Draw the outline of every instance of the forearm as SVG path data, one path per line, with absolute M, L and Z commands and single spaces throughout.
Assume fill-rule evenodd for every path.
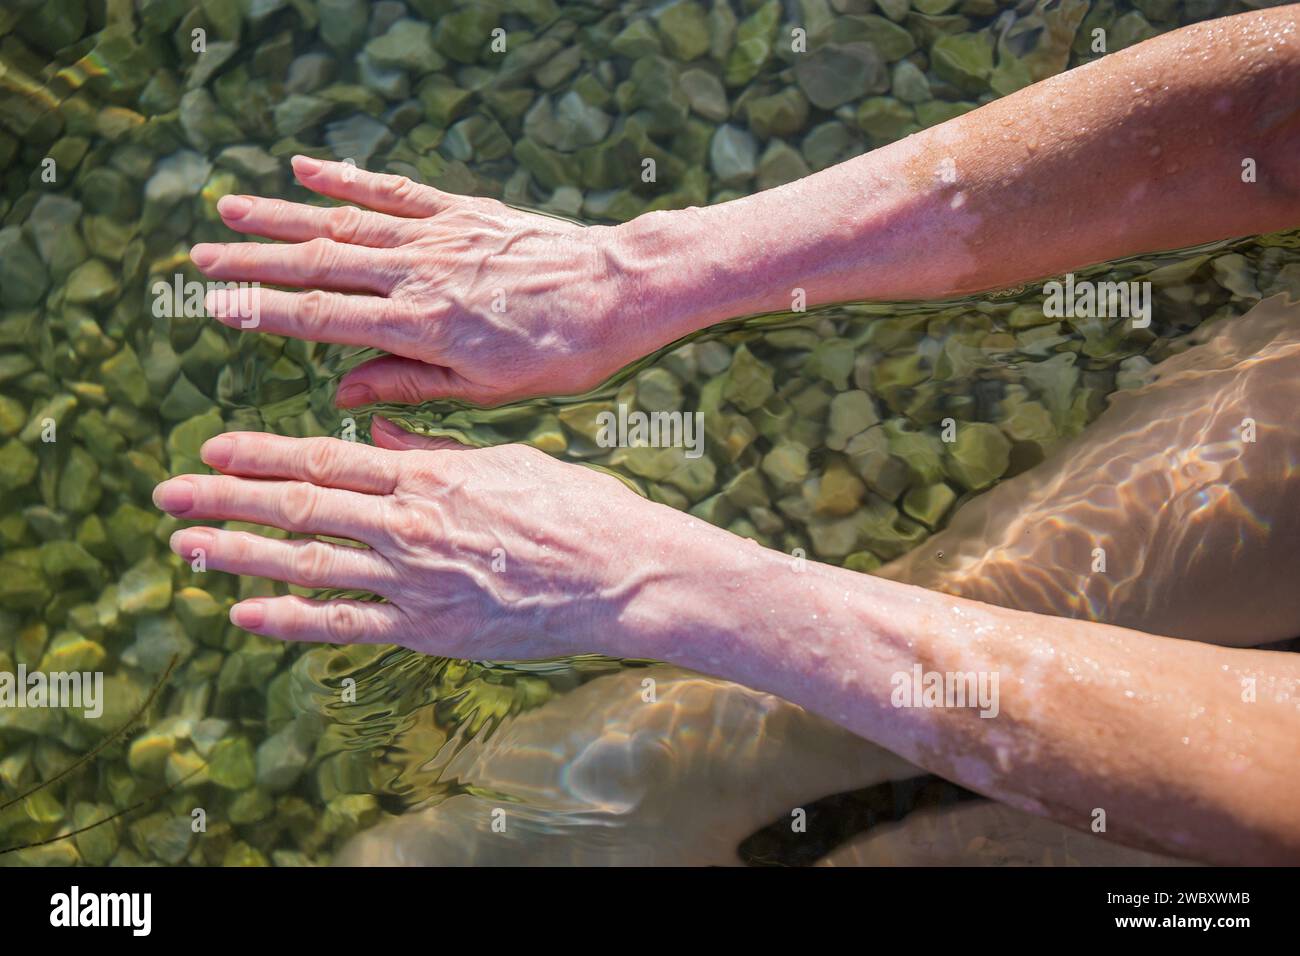
M 1125 842 L 1219 863 L 1300 859 L 1300 810 L 1293 799 L 1297 780 L 1294 742 L 1300 730 L 1300 670 L 1287 654 L 1223 649 L 1111 627 L 1003 609 L 788 557 L 696 523 L 689 553 L 662 550 L 644 566 L 643 587 L 624 607 L 617 628 L 621 653 L 658 658 L 744 683 L 800 704 L 934 772 L 1015 806 L 1086 829 L 1104 809 L 1108 834 Z M 897 691 L 919 665 L 922 673 L 981 675 L 997 689 L 994 717 L 980 718 L 980 707 L 895 706 Z M 1257 700 L 1242 700 L 1251 685 Z
M 1128 255 L 1300 225 L 1300 7 L 1295 5 L 1191 25 L 1039 83 L 936 127 L 785 186 L 714 207 L 648 214 L 622 227 L 614 263 L 627 280 L 647 334 L 660 344 L 728 317 L 791 308 L 802 289 L 808 306 L 848 300 L 933 298 L 1003 287 Z M 1245 159 L 1255 161 L 1256 182 L 1242 181 Z

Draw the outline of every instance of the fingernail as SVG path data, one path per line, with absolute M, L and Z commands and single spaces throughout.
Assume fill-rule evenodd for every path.
M 319 172 L 322 168 L 322 163 L 315 159 L 305 156 L 299 155 L 292 158 L 293 169 L 300 175 L 313 175 Z
M 169 546 L 172 551 L 188 559 L 193 558 L 195 550 L 211 551 L 212 535 L 205 530 L 194 528 L 176 530 L 170 537 Z M 190 546 L 183 551 L 181 547 L 182 538 L 188 540 Z
M 252 202 L 244 196 L 232 195 L 227 195 L 218 200 L 217 207 L 218 212 L 226 219 L 239 219 L 243 217 L 251 210 Z
M 224 435 L 220 435 L 209 440 L 201 447 L 200 456 L 203 461 L 210 466 L 217 469 L 224 469 L 229 463 L 232 457 L 235 443 L 233 439 Z
M 256 602 L 245 602 L 234 605 L 231 610 L 230 615 L 231 622 L 238 627 L 250 630 L 257 630 L 263 625 L 265 618 L 265 612 L 263 606 Z
M 198 268 L 203 269 L 209 267 L 216 259 L 219 253 L 219 248 L 216 244 L 201 243 L 196 245 L 191 249 L 190 258 Z
M 194 503 L 194 489 L 192 483 L 184 478 L 178 478 L 165 481 L 156 486 L 153 493 L 153 501 L 156 507 L 173 515 L 182 514 L 190 510 Z
M 352 407 L 377 402 L 377 397 L 370 387 L 362 384 L 351 384 L 341 388 L 337 396 L 336 404 L 342 407 Z

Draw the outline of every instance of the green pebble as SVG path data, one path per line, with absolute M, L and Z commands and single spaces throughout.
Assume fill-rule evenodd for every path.
M 208 759 L 210 780 L 213 784 L 229 790 L 247 790 L 256 783 L 256 766 L 253 749 L 245 737 L 225 738 L 213 748 Z

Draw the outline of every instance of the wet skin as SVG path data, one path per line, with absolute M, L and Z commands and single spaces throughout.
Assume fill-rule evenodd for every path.
M 1300 809 L 1293 800 L 1300 669 L 1290 656 L 1180 642 L 1123 628 L 1011 610 L 816 564 L 793 574 L 790 559 L 636 496 L 614 480 L 515 446 L 478 450 L 433 448 L 380 422 L 374 448 L 330 440 L 235 434 L 209 441 L 203 459 L 222 474 L 171 479 L 156 490 L 157 505 L 186 520 L 241 520 L 361 541 L 364 550 L 320 541 L 286 542 L 208 528 L 178 531 L 172 545 L 182 555 L 203 546 L 210 567 L 311 585 L 366 589 L 389 598 L 387 605 L 281 597 L 241 603 L 231 613 L 236 625 L 286 639 L 400 643 L 428 653 L 487 658 L 547 657 L 584 651 L 660 659 L 774 692 L 969 788 L 1080 828 L 1104 807 L 1111 838 L 1214 862 L 1300 859 Z M 335 164 L 294 163 L 305 186 L 370 207 L 344 212 L 239 196 L 222 202 L 230 226 L 292 244 L 202 245 L 192 255 L 208 276 L 328 290 L 262 293 L 260 330 L 386 349 L 394 354 L 349 373 L 339 402 L 457 397 L 482 402 L 580 390 L 680 334 L 735 314 L 788 306 L 792 288 L 805 288 L 810 304 L 863 297 L 929 296 L 1001 285 L 1133 252 L 1286 227 L 1300 222 L 1300 177 L 1296 171 L 1300 14 L 1291 6 L 1188 27 L 1005 98 L 942 126 L 778 190 L 706 210 L 653 214 L 616 229 L 583 229 Z M 984 721 L 967 710 L 890 707 L 891 676 L 918 661 L 928 670 L 999 672 L 1000 717 Z M 1259 189 L 1239 189 L 1242 152 L 1259 160 Z M 942 158 L 955 158 L 956 184 L 928 174 Z M 493 575 L 489 558 L 497 546 L 511 558 L 511 574 Z M 1063 208 L 1079 218 L 1068 234 L 1057 234 Z M 1041 120 L 1030 132 L 1013 128 L 1024 113 Z M 239 323 L 218 294 L 209 307 Z M 1243 681 L 1258 688 L 1255 701 L 1243 701 Z M 738 237 L 723 253 L 716 236 Z

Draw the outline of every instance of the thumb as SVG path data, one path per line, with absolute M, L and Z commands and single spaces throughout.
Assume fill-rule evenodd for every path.
M 374 415 L 371 422 L 371 437 L 376 446 L 384 449 L 401 451 L 410 450 L 467 450 L 471 447 L 448 437 L 425 436 L 410 432 L 379 415 Z
M 495 398 L 449 368 L 395 355 L 385 355 L 362 363 L 347 372 L 340 381 L 336 403 L 339 407 L 348 408 L 379 402 L 413 405 L 436 399 L 451 399 L 467 401 L 477 404 L 492 404 Z

